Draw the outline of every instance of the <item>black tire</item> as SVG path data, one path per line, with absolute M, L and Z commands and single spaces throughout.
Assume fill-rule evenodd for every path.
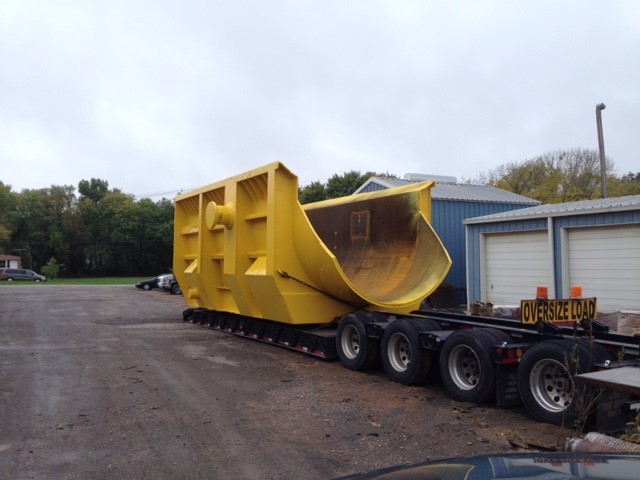
M 341 319 L 338 326 L 336 334 L 336 344 L 337 354 L 343 366 L 351 370 L 358 371 L 365 371 L 370 369 L 375 363 L 377 359 L 379 347 L 379 341 L 375 339 L 367 337 L 366 328 L 365 326 L 367 321 L 363 317 L 352 314 L 348 314 Z
M 171 285 L 170 290 L 171 294 L 178 295 L 182 293 L 182 291 L 178 283 L 175 283 Z
M 611 361 L 615 360 L 613 358 L 601 345 L 593 343 L 586 339 L 579 339 L 575 340 L 582 344 L 582 348 L 585 348 L 589 359 L 588 365 L 585 366 L 588 372 L 593 369 L 593 364 L 600 363 L 604 363 L 608 360 Z
M 439 324 L 435 321 L 431 319 L 425 318 L 418 318 L 414 320 L 412 320 L 412 322 L 416 322 L 420 324 L 422 329 L 421 331 L 428 332 L 428 331 L 432 331 L 441 330 L 441 328 Z
M 606 352 L 599 347 L 594 349 L 584 341 L 569 339 L 558 339 L 545 341 L 535 345 L 525 352 L 518 369 L 518 387 L 521 399 L 530 416 L 537 421 L 551 424 L 571 426 L 578 416 L 574 382 L 573 378 L 576 374 L 588 372 L 592 364 L 606 359 Z
M 505 333 L 499 330 L 491 328 L 484 328 L 480 330 L 482 334 L 490 338 L 491 343 L 491 347 L 501 344 L 501 343 L 510 341 L 510 337 Z
M 459 330 L 449 336 L 440 351 L 439 362 L 441 377 L 450 397 L 456 400 L 474 403 L 485 403 L 494 399 L 496 388 L 496 368 L 493 361 L 492 352 L 492 346 L 502 341 L 502 335 L 507 339 L 506 335 L 491 329 L 472 329 L 470 330 Z
M 384 370 L 393 381 L 406 385 L 414 385 L 424 383 L 433 367 L 433 359 L 432 352 L 422 348 L 418 333 L 424 329 L 420 322 L 414 322 L 399 318 L 388 325 L 382 337 L 381 344 L 381 357 Z

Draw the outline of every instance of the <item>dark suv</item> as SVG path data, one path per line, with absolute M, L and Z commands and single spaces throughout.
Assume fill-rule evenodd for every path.
M 3 268 L 5 269 L 0 269 L 0 280 L 10 281 L 17 280 L 35 281 L 38 282 L 42 281 L 46 281 L 46 277 L 35 272 L 31 270 L 25 269 Z

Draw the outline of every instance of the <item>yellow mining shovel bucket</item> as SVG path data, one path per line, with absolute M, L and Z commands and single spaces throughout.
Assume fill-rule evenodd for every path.
M 175 212 L 174 273 L 190 306 L 234 313 L 290 324 L 324 324 L 357 309 L 406 313 L 419 307 L 421 301 L 436 289 L 444 279 L 451 265 L 450 257 L 430 225 L 432 181 L 370 193 L 355 195 L 301 206 L 298 200 L 298 178 L 279 161 L 262 167 L 177 196 Z

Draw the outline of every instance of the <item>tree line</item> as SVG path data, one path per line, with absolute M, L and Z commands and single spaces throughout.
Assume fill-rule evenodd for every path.
M 461 180 L 465 183 L 488 185 L 546 203 L 558 203 L 601 198 L 602 192 L 602 181 L 599 154 L 598 150 L 579 148 L 551 151 L 524 161 L 508 163 L 488 172 L 480 173 L 477 178 Z M 316 181 L 300 189 L 300 200 L 303 204 L 352 194 L 356 190 L 367 180 L 373 176 L 398 179 L 397 175 L 368 172 L 364 174 L 357 171 L 351 171 L 341 175 L 334 174 L 326 183 Z M 605 170 L 608 197 L 616 197 L 640 194 L 640 171 L 636 173 L 630 172 L 620 175 L 616 174 L 614 162 L 608 157 L 605 162 Z
M 77 190 L 69 185 L 23 191 L 19 193 L 13 192 L 10 186 L 0 182 L 0 253 L 21 256 L 23 267 L 41 270 L 48 265 L 65 277 L 128 276 L 155 275 L 169 270 L 172 264 L 173 246 L 173 224 L 174 206 L 172 200 L 164 199 L 155 202 L 148 198 L 137 200 L 117 189 L 109 189 L 107 180 L 93 179 L 80 181 Z
M 148 198 L 137 199 L 116 189 L 109 189 L 107 180 L 93 179 L 80 181 L 77 190 L 72 186 L 56 186 L 17 193 L 0 181 L 0 253 L 20 255 L 24 267 L 40 270 L 52 262 L 62 276 L 75 277 L 123 275 L 132 276 L 154 275 L 170 270 L 172 264 L 174 207 L 173 201 L 165 198 L 155 202 Z M 547 153 L 519 163 L 510 163 L 466 182 L 487 184 L 546 203 L 556 203 L 601 198 L 601 182 L 598 151 L 577 148 Z M 393 174 L 369 172 L 363 173 L 352 170 L 340 175 L 335 173 L 326 183 L 316 181 L 299 189 L 299 197 L 302 204 L 353 194 L 370 177 L 399 178 Z M 640 194 L 640 172 L 617 175 L 612 161 L 608 159 L 606 164 L 608 193 L 610 197 Z
M 514 162 L 500 166 L 494 170 L 480 175 L 476 182 L 493 186 L 549 204 L 602 198 L 602 178 L 599 151 L 590 149 L 575 148 L 571 149 L 551 151 L 522 162 Z M 640 172 L 617 175 L 613 161 L 607 157 L 604 165 L 607 197 L 616 197 L 640 194 Z

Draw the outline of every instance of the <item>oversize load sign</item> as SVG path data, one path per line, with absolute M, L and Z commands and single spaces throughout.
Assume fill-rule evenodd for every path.
M 535 324 L 539 322 L 555 323 L 576 322 L 596 318 L 596 298 L 584 298 L 582 299 L 537 300 L 525 300 L 521 301 L 521 319 L 523 324 Z

